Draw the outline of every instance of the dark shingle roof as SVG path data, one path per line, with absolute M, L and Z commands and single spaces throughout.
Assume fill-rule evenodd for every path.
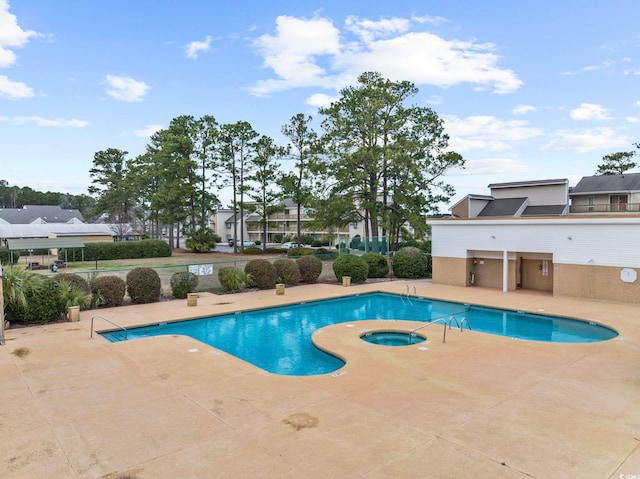
M 25 205 L 24 208 L 8 208 L 0 209 L 0 218 L 11 224 L 29 224 L 40 218 L 47 223 L 66 223 L 74 219 L 83 221 L 81 213 L 76 209 L 63 209 L 59 206 L 41 205 Z
M 640 173 L 626 173 L 619 175 L 607 175 L 583 177 L 574 188 L 573 187 L 570 193 L 571 196 L 580 194 L 581 195 L 591 193 L 609 193 L 633 191 L 640 191 Z
M 521 216 L 558 216 L 562 215 L 567 207 L 566 205 L 539 205 L 535 206 L 527 206 L 523 212 Z
M 529 198 L 513 198 L 495 199 L 487 204 L 478 215 L 478 217 L 514 216 L 522 207 Z

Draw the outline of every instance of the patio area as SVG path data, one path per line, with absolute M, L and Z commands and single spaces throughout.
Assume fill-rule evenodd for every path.
M 395 478 L 399 477 L 600 478 L 640 477 L 640 306 L 557 298 L 544 293 L 444 286 L 423 282 L 392 281 L 346 287 L 324 284 L 287 288 L 282 297 L 273 290 L 227 295 L 200 294 L 197 307 L 188 307 L 186 300 L 81 312 L 80 321 L 6 330 L 7 342 L 0 350 L 1 403 L 0 408 L 0 478 L 97 478 L 120 479 L 205 478 Z M 371 345 L 359 339 L 361 331 L 380 327 L 377 321 L 358 322 L 351 329 L 339 324 L 322 329 L 322 346 L 345 358 L 348 364 L 334 374 L 296 377 L 274 375 L 190 338 L 172 335 L 110 344 L 97 334 L 90 338 L 91 316 L 97 313 L 126 327 L 373 291 L 402 292 L 407 286 L 419 296 L 546 314 L 562 315 L 603 323 L 621 333 L 614 340 L 585 344 L 548 343 L 518 340 L 470 331 L 450 330 L 443 345 L 441 325 L 426 329 L 429 344 L 397 348 Z M 114 328 L 96 318 L 96 330 Z

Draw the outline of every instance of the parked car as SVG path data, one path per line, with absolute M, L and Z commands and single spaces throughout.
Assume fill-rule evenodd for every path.
M 254 246 L 256 246 L 256 243 L 253 241 L 248 240 L 244 240 L 243 242 L 238 241 L 238 246 L 240 246 L 243 248 Z M 230 239 L 228 243 L 231 248 L 234 244 L 234 240 L 232 239 Z
M 295 242 L 286 242 L 281 244 L 281 249 L 286 250 L 287 250 L 293 247 L 297 247 L 299 245 Z

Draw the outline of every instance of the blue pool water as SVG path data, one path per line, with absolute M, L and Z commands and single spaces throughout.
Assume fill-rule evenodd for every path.
M 614 330 L 592 323 L 566 318 L 546 316 L 411 297 L 410 301 L 399 295 L 384 293 L 369 293 L 353 296 L 237 313 L 130 329 L 128 339 L 162 335 L 183 335 L 191 337 L 242 359 L 270 372 L 286 375 L 312 375 L 332 372 L 343 366 L 343 361 L 316 348 L 312 343 L 311 336 L 318 329 L 331 324 L 369 319 L 398 319 L 422 322 L 443 318 L 447 320 L 454 314 L 459 322 L 464 316 L 475 331 L 528 340 L 576 343 L 602 341 L 618 336 Z M 110 341 L 123 341 L 123 331 L 102 333 Z M 440 327 L 426 334 L 441 336 Z

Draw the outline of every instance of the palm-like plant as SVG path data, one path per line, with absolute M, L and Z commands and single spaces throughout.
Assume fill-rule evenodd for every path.
M 61 297 L 61 304 L 64 312 L 67 312 L 70 306 L 79 306 L 81 310 L 87 309 L 91 306 L 92 300 L 92 295 L 84 290 L 80 287 L 65 280 L 60 281 Z
M 13 304 L 20 308 L 25 308 L 27 305 L 27 300 L 29 292 L 36 292 L 40 286 L 42 276 L 29 270 L 17 267 L 13 267 L 3 275 L 3 294 L 5 311 L 8 304 Z

